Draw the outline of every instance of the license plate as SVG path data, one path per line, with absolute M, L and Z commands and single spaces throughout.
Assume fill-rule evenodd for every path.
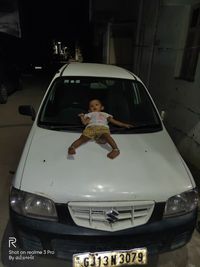
M 135 249 L 129 250 L 111 251 L 101 252 L 90 253 L 74 254 L 73 257 L 73 267 L 112 267 L 128 265 L 143 265 L 147 264 L 147 249 L 145 248 L 139 248 Z

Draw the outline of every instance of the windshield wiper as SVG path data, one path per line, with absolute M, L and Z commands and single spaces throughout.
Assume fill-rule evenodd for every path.
M 39 124 L 39 126 L 47 129 L 56 130 L 74 130 L 83 129 L 84 127 L 84 126 L 80 124 L 81 125 L 75 124 L 62 124 L 64 125 L 60 124 Z
M 155 128 L 160 127 L 160 124 L 152 124 L 146 123 L 142 123 L 140 124 L 136 124 L 131 128 L 129 129 L 135 129 L 150 128 Z
M 161 127 L 161 125 L 157 124 L 153 124 L 144 123 L 140 124 L 136 124 L 134 125 L 133 123 L 133 127 L 127 128 L 123 128 L 111 125 L 110 128 L 111 132 L 115 133 L 119 133 L 128 132 L 140 130 L 144 129 L 145 130 L 151 130 L 160 129 Z
M 110 129 L 112 133 L 119 133 L 135 131 L 144 129 L 145 130 L 155 130 L 162 128 L 162 126 L 158 124 L 153 124 L 143 123 L 141 124 L 136 124 L 132 126 L 134 127 L 127 128 L 119 127 L 114 125 L 110 125 Z M 41 123 L 37 126 L 39 126 L 46 129 L 57 130 L 67 130 L 71 131 L 76 130 L 82 130 L 86 127 L 84 125 L 80 124 L 61 124 L 45 123 Z

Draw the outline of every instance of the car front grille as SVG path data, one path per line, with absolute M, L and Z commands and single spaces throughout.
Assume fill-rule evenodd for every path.
M 147 223 L 152 214 L 154 207 L 155 203 L 152 201 L 133 201 L 131 202 L 70 202 L 68 205 L 69 211 L 73 220 L 76 224 L 80 226 L 98 230 L 108 231 L 112 232 L 122 230 L 141 225 Z

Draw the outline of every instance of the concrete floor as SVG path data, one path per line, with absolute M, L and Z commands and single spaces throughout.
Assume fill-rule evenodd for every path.
M 6 259 L 6 250 L 8 250 L 9 225 L 8 202 L 9 189 L 12 177 L 11 172 L 16 170 L 21 153 L 28 134 L 32 123 L 31 118 L 24 116 L 18 114 L 18 105 L 31 104 L 37 109 L 40 101 L 48 83 L 49 79 L 36 79 L 30 76 L 31 77 L 24 77 L 23 90 L 15 92 L 12 96 L 9 97 L 8 103 L 4 105 L 0 105 L 0 186 L 0 239 L 1 243 L 0 260 L 1 258 L 0 267 L 7 266 L 18 266 L 22 264 L 24 266 L 35 267 L 46 266 L 50 267 L 59 266 L 70 266 L 67 262 L 55 259 L 52 260 L 44 258 L 37 257 L 34 261 L 14 263 L 10 262 Z M 150 267 L 200 267 L 200 234 L 195 230 L 191 242 L 186 246 L 173 252 L 163 254 L 158 257 L 153 258 L 147 266 Z M 5 265 L 2 264 L 3 261 Z

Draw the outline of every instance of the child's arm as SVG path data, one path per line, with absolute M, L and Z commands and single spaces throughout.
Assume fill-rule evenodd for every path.
M 113 119 L 113 117 L 108 117 L 107 120 L 113 124 L 118 126 L 126 128 L 130 128 L 135 127 L 133 125 L 124 123 L 117 120 Z
M 89 117 L 85 117 L 85 114 L 82 113 L 78 115 L 80 118 L 82 123 L 85 125 L 89 124 L 90 120 L 90 118 Z

